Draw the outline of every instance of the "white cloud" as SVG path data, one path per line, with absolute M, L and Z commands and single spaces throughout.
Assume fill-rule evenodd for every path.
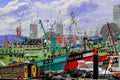
M 6 23 L 10 24 L 15 22 L 17 20 L 13 17 L 6 17 L 4 21 Z M 1 22 L 2 22 L 2 21 L 1 20 Z
M 44 9 L 48 9 L 53 10 L 58 13 L 61 9 L 62 15 L 64 15 L 65 14 L 66 16 L 68 8 L 72 6 L 76 6 L 76 7 L 80 5 L 84 2 L 89 2 L 89 0 L 75 0 L 77 1 L 72 0 L 66 1 L 68 0 L 59 0 L 57 1 L 52 1 L 54 2 L 44 4 L 36 2 L 34 4 L 35 8 Z
M 0 13 L 1 11 L 0 15 L 8 14 L 9 13 L 18 9 L 23 6 L 28 6 L 29 8 L 31 4 L 30 4 L 29 0 L 16 0 L 9 2 L 4 8 L 0 8 Z

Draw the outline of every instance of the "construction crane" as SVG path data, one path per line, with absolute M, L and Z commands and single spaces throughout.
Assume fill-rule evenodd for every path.
M 72 31 L 72 24 L 74 27 L 77 27 L 77 23 L 73 12 L 70 13 L 70 16 L 71 16 L 71 22 L 70 22 L 70 26 L 69 26 L 69 44 L 71 45 L 73 43 L 74 44 L 74 41 L 72 40 L 73 39 L 73 37 L 75 37 L 75 28 L 74 31 Z M 73 33 L 73 34 L 72 33 Z M 73 36 L 74 35 L 74 36 Z
M 74 12 L 71 12 L 70 17 L 71 15 L 71 24 L 69 28 L 70 28 L 70 33 L 72 32 L 71 28 L 72 29 L 71 27 L 73 24 L 76 28 L 77 27 L 77 23 L 75 17 Z M 75 34 L 75 29 L 74 31 L 74 36 Z
M 75 17 L 74 12 L 72 12 L 70 13 L 71 19 L 71 23 L 69 27 L 69 39 L 70 37 L 69 43 L 70 45 L 79 47 L 80 50 L 80 47 L 82 51 L 82 43 L 81 45 L 82 41 L 79 34 L 80 34 L 80 30 L 78 29 L 78 25 Z M 72 34 L 72 25 L 74 28 L 74 34 Z M 78 38 L 78 39 L 77 40 L 77 38 Z

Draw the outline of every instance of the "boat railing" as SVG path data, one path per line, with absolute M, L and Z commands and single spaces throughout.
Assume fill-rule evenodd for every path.
M 25 45 L 24 48 L 41 48 L 41 46 L 39 45 Z
M 24 53 L 24 49 L 20 48 L 0 48 L 0 54 L 17 54 L 18 53 L 23 54 Z

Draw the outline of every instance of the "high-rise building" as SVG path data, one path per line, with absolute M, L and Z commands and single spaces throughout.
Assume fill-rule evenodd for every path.
M 56 33 L 56 34 L 63 35 L 63 26 L 62 22 L 58 23 L 57 22 Z
M 116 24 L 120 27 L 120 5 L 115 5 L 113 9 L 113 19 Z
M 31 39 L 35 39 L 38 38 L 38 26 L 35 24 L 30 24 L 30 37 Z

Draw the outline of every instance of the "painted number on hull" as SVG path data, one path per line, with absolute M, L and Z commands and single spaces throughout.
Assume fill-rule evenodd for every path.
M 45 64 L 52 63 L 53 61 L 53 59 L 48 59 L 50 60 L 46 60 L 42 63 Z

